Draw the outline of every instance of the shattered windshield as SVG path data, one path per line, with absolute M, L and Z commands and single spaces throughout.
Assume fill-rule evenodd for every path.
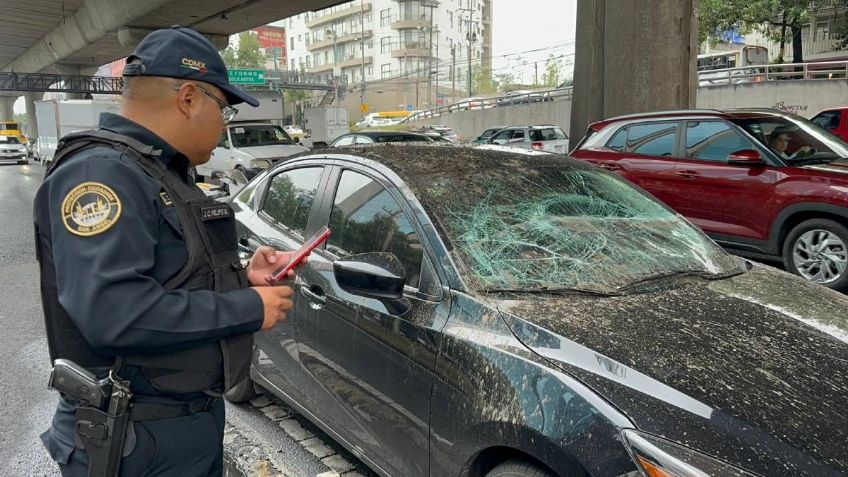
M 848 158 L 848 144 L 811 121 L 797 116 L 769 116 L 765 117 L 737 119 L 732 120 L 743 128 L 784 160 L 794 163 L 816 161 L 828 162 L 833 160 Z

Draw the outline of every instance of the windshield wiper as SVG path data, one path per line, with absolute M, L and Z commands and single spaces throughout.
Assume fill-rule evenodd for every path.
M 839 156 L 834 155 L 827 157 L 816 157 L 802 158 L 790 159 L 789 163 L 793 165 L 807 165 L 819 163 L 824 164 L 832 162 L 841 159 Z
M 574 288 L 487 288 L 480 291 L 488 293 L 519 293 L 542 294 L 556 294 L 560 295 L 569 294 L 573 294 L 597 296 L 616 296 L 621 294 L 613 291 L 608 292 L 590 289 Z
M 640 279 L 618 288 L 617 291 L 621 292 L 625 292 L 633 289 L 644 283 L 684 277 L 692 277 L 703 278 L 709 280 L 718 280 L 728 278 L 746 272 L 746 267 L 739 268 L 729 272 L 717 274 L 701 270 L 679 270 L 651 276 Z

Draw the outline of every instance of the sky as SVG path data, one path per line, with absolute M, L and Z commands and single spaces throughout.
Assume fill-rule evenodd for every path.
M 493 73 L 513 72 L 517 77 L 518 82 L 532 83 L 534 79 L 534 63 L 538 62 L 538 72 L 540 82 L 544 67 L 544 61 L 551 53 L 556 56 L 565 55 L 563 62 L 573 64 L 574 42 L 576 31 L 576 10 L 577 0 L 493 0 Z

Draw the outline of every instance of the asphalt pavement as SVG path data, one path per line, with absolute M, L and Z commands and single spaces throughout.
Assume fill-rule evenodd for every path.
M 40 298 L 37 263 L 35 259 L 32 218 L 32 203 L 43 176 L 43 169 L 39 163 L 27 165 L 0 165 L 0 476 L 59 476 L 58 468 L 49 458 L 37 436 L 49 427 L 58 396 L 46 387 L 50 369 Z M 356 477 L 369 472 L 356 462 L 338 445 L 277 401 L 265 398 L 246 405 L 229 405 L 225 441 L 227 452 L 228 476 L 298 477 L 333 476 Z

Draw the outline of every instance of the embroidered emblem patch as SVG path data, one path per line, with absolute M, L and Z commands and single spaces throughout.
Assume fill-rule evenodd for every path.
M 102 184 L 94 182 L 86 182 L 79 185 L 70 191 L 62 202 L 62 216 L 64 225 L 70 232 L 80 236 L 92 236 L 105 232 L 120 218 L 122 207 L 120 200 L 113 190 Z

